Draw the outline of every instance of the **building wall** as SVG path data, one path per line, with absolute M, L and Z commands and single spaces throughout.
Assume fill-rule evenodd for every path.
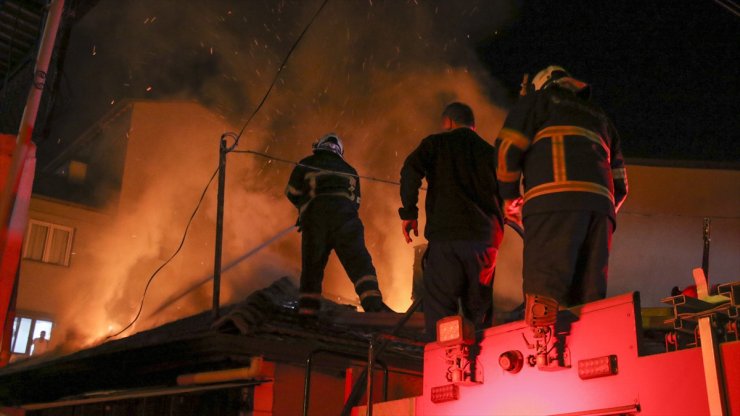
M 281 364 L 276 366 L 274 390 L 273 415 L 302 415 L 305 368 L 286 364 Z M 333 375 L 318 371 L 313 371 L 311 378 L 309 409 L 309 415 L 335 415 L 340 413 L 343 405 L 344 377 L 339 373 Z
M 69 266 L 44 263 L 39 261 L 23 259 L 20 268 L 20 275 L 16 308 L 19 314 L 28 314 L 53 320 L 55 326 L 52 335 L 52 348 L 58 339 L 55 335 L 65 330 L 65 323 L 57 320 L 60 311 L 67 308 L 69 299 L 66 295 L 71 290 L 82 290 L 93 281 L 101 277 L 80 272 L 96 262 L 96 258 L 100 255 L 96 247 L 96 242 L 100 237 L 100 229 L 112 219 L 111 214 L 56 200 L 34 195 L 31 200 L 28 218 L 74 228 Z
M 727 170 L 640 166 L 630 165 L 628 169 L 630 195 L 618 215 L 618 224 L 613 240 L 613 247 L 610 263 L 609 294 L 614 295 L 639 289 L 643 306 L 659 306 L 662 298 L 669 296 L 673 286 L 683 288 L 693 283 L 692 270 L 702 265 L 703 242 L 702 233 L 704 216 L 711 219 L 711 245 L 709 265 L 710 284 L 731 282 L 740 280 L 740 170 Z
M 122 119 L 129 125 L 101 131 L 95 141 L 114 143 L 125 140 L 125 162 L 119 168 L 120 186 L 101 209 L 94 209 L 34 194 L 29 218 L 73 228 L 74 232 L 71 258 L 68 267 L 29 260 L 22 261 L 17 308 L 21 313 L 52 320 L 55 324 L 50 349 L 71 342 L 70 349 L 76 349 L 107 333 L 109 327 L 117 331 L 133 317 L 148 278 L 178 247 L 184 228 L 201 192 L 217 164 L 219 136 L 228 129 L 223 121 L 205 108 L 193 102 L 132 102 L 131 116 Z M 213 223 L 208 214 L 215 199 L 215 182 L 203 208 L 190 230 L 183 250 L 158 276 L 146 298 L 154 307 L 167 296 L 187 285 L 187 280 L 200 277 L 213 268 Z M 167 316 L 153 318 L 151 322 L 158 324 L 194 313 L 192 309 L 178 307 L 167 311 Z M 204 296 L 196 296 L 201 307 L 211 304 Z M 70 151 L 69 157 L 75 160 L 75 151 Z M 149 318 L 145 313 L 141 321 Z
M 608 297 L 632 291 L 641 291 L 641 306 L 661 306 L 660 300 L 670 295 L 673 286 L 682 288 L 692 284 L 692 268 L 701 267 L 703 248 L 702 229 L 704 216 L 711 218 L 710 284 L 740 281 L 740 170 L 730 170 L 645 166 L 628 164 L 629 194 L 617 217 L 617 228 L 613 237 L 609 268 Z M 503 244 L 499 253 L 494 292 L 496 307 L 500 310 L 509 311 L 521 302 L 522 239 L 507 227 Z

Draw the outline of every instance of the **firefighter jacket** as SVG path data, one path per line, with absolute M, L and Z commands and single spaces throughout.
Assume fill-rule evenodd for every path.
M 328 196 L 336 196 L 345 198 L 352 203 L 355 209 L 359 209 L 360 199 L 360 183 L 356 170 L 339 155 L 327 150 L 316 150 L 314 154 L 305 158 L 294 168 L 285 191 L 287 197 L 290 201 L 299 211 L 299 223 L 301 217 L 307 209 L 314 198 Z
M 548 88 L 532 92 L 521 98 L 510 112 L 496 141 L 497 157 L 497 173 L 501 194 L 504 199 L 514 199 L 520 196 L 520 180 L 523 175 L 523 215 L 556 211 L 587 210 L 608 214 L 614 221 L 616 212 L 627 195 L 627 177 L 617 131 L 602 110 L 588 100 L 588 85 L 567 76 L 556 81 Z
M 398 210 L 402 220 L 418 219 L 417 203 L 419 190 L 423 178 L 427 179 L 428 187 L 425 206 L 427 216 L 424 234 L 428 241 L 450 241 L 463 240 L 488 242 L 498 246 L 503 234 L 502 204 L 498 192 L 495 170 L 495 149 L 474 131 L 468 128 L 459 128 L 454 130 L 429 136 L 407 157 L 401 171 L 401 199 L 403 207 Z

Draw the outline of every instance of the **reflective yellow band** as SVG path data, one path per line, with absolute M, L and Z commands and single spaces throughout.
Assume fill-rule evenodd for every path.
M 545 195 L 564 192 L 586 192 L 598 194 L 607 197 L 614 204 L 614 198 L 609 189 L 601 185 L 595 183 L 582 181 L 563 181 L 561 182 L 553 182 L 533 187 L 533 188 L 526 192 L 523 198 L 525 203 L 534 198 Z
M 342 192 L 337 192 L 335 193 L 324 193 L 316 195 L 312 195 L 310 199 L 304 204 L 299 208 L 299 215 L 302 215 L 304 211 L 308 208 L 309 204 L 317 197 L 326 196 L 338 196 L 348 198 L 351 202 L 360 203 L 354 195 Z
M 506 154 L 511 146 L 511 142 L 503 141 L 499 143 L 498 155 L 498 159 L 497 170 L 496 174 L 499 181 L 508 182 L 515 182 L 520 178 L 521 171 L 519 170 L 509 171 L 506 160 Z
M 503 128 L 499 133 L 498 138 L 503 142 L 507 142 L 513 145 L 522 150 L 526 150 L 530 145 L 530 140 L 522 133 L 516 130 L 507 128 Z
M 515 171 L 511 172 L 497 172 L 497 178 L 499 182 L 503 182 L 516 183 L 520 177 L 521 171 Z
M 322 297 L 320 293 L 300 293 L 299 296 L 299 298 L 318 299 L 319 301 Z
M 359 297 L 361 301 L 369 297 L 382 297 L 381 292 L 378 290 L 367 290 L 369 291 L 364 291 Z
M 286 188 L 286 194 L 293 195 L 302 195 L 303 193 L 303 191 L 299 190 L 294 187 L 290 185 L 289 184 Z
M 552 136 L 552 156 L 553 176 L 554 182 L 562 182 L 567 180 L 566 171 L 565 151 L 564 146 L 564 140 L 563 136 Z
M 377 277 L 373 275 L 366 275 L 361 278 L 355 282 L 355 286 L 356 288 L 360 285 L 366 282 L 375 282 L 377 286 Z
M 299 307 L 298 313 L 301 315 L 318 315 L 319 311 L 318 309 L 302 307 L 300 309 Z
M 538 132 L 534 139 L 533 144 L 544 138 L 560 136 L 579 136 L 584 137 L 593 142 L 600 145 L 605 151 L 609 159 L 610 157 L 610 151 L 605 142 L 604 142 L 599 134 L 590 130 L 574 126 L 550 126 Z
M 625 168 L 617 168 L 611 170 L 613 179 L 624 179 L 627 177 L 626 170 Z

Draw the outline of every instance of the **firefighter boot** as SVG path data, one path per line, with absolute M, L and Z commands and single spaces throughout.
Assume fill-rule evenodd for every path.
M 298 314 L 303 317 L 314 318 L 318 317 L 321 307 L 321 295 L 314 293 L 299 293 L 298 310 Z
M 387 312 L 394 313 L 396 312 L 385 304 L 380 296 L 370 296 L 361 300 L 361 304 L 365 312 Z

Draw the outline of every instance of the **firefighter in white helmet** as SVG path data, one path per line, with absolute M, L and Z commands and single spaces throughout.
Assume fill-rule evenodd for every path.
M 627 194 L 627 178 L 617 131 L 602 109 L 590 101 L 590 87 L 582 81 L 575 79 L 561 66 L 549 66 L 535 75 L 526 93 L 511 110 L 496 141 L 497 155 L 497 175 L 507 217 L 516 222 L 523 222 L 525 232 L 523 263 L 524 293 L 552 297 L 562 305 L 574 305 L 601 299 L 606 296 L 607 269 L 611 238 L 616 222 L 616 214 Z M 523 178 L 523 194 L 520 193 L 520 182 Z
M 360 182 L 356 170 L 343 159 L 344 149 L 342 141 L 336 133 L 328 133 L 313 144 L 313 154 L 300 162 L 292 172 L 286 190 L 286 196 L 299 210 L 298 224 L 302 233 L 302 268 L 300 284 L 299 313 L 303 315 L 316 315 L 319 311 L 324 270 L 330 254 L 333 249 L 353 283 L 363 308 L 367 312 L 393 312 L 383 302 L 372 260 L 364 242 L 364 228 L 358 213 L 360 202 Z

